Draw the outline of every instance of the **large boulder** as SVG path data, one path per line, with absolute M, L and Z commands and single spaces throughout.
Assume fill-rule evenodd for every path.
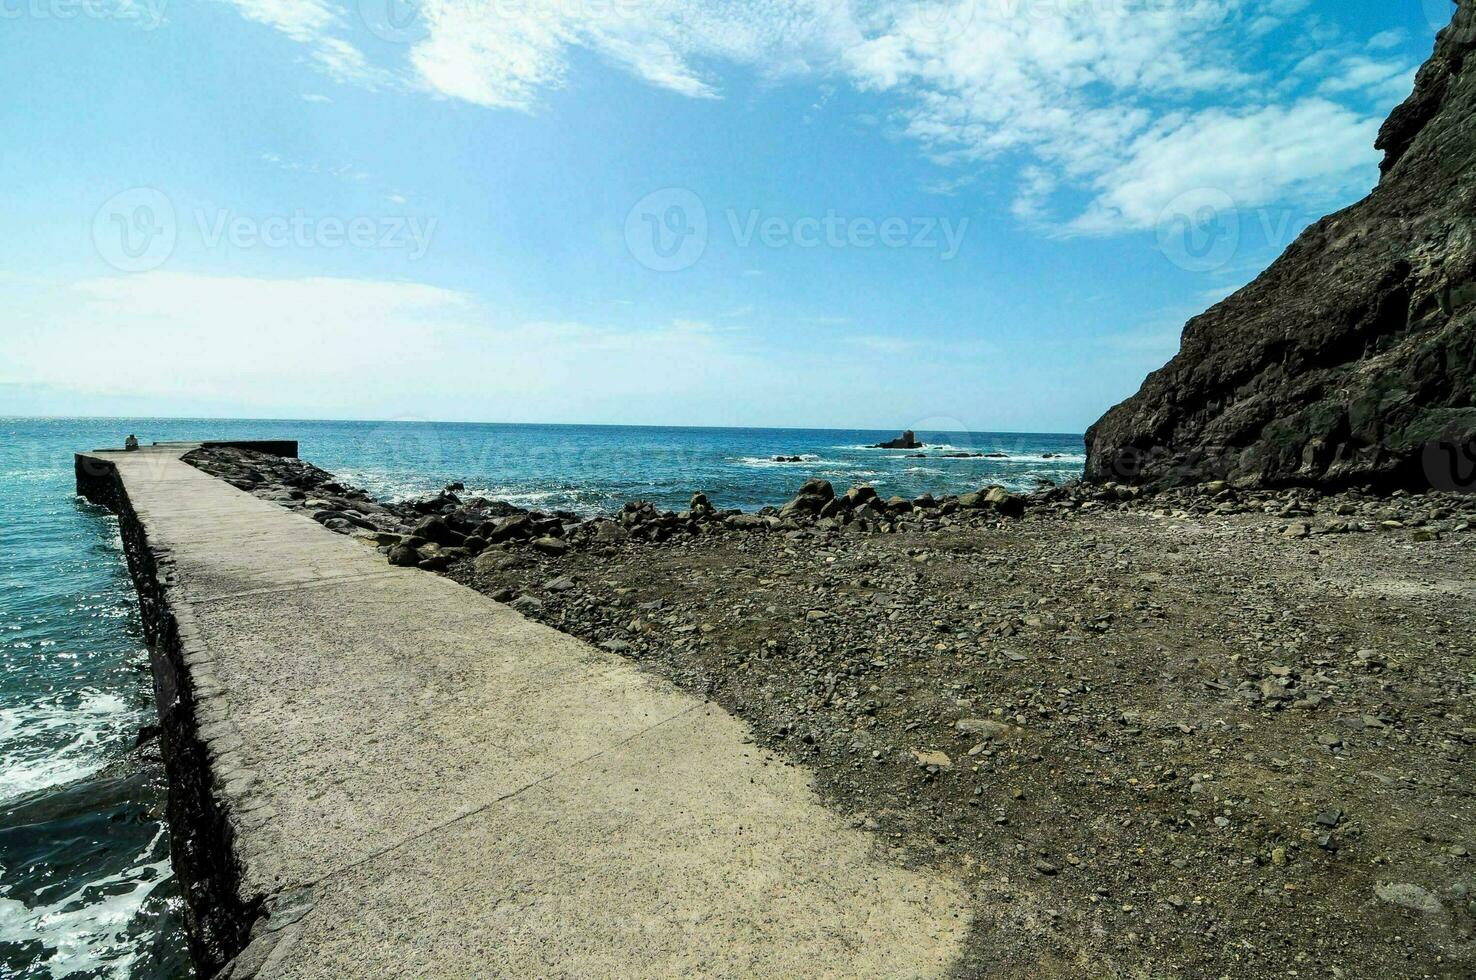
M 996 485 L 988 488 L 982 492 L 980 503 L 984 506 L 988 507 L 1005 516 L 1017 517 L 1024 513 L 1026 506 L 1025 499 L 1001 486 Z
M 559 538 L 550 536 L 545 536 L 535 539 L 532 543 L 533 548 L 544 554 L 555 557 L 562 556 L 570 550 L 570 545 L 565 541 Z
M 496 522 L 488 533 L 478 533 L 492 544 L 515 540 L 521 540 L 533 537 L 535 533 L 535 528 L 532 520 L 527 514 L 516 514 Z
M 806 495 L 817 496 L 825 500 L 832 499 L 835 495 L 833 487 L 829 481 L 819 478 L 811 478 L 800 489 L 800 495 Z
M 388 555 L 388 560 L 391 565 L 402 567 L 414 567 L 421 561 L 416 549 L 404 544 L 397 544 L 392 547 Z
M 1223 478 L 1244 486 L 1371 484 L 1385 488 L 1476 484 L 1476 212 L 1476 4 L 1464 0 L 1416 79 L 1413 94 L 1386 121 L 1375 144 L 1384 152 L 1381 182 L 1366 199 L 1309 227 L 1264 274 L 1226 300 L 1187 324 L 1178 355 L 1087 431 L 1087 480 L 1167 485 Z
M 436 515 L 426 517 L 414 526 L 413 533 L 431 543 L 442 545 L 453 545 L 458 544 L 463 540 L 463 536 L 452 528 L 444 517 Z
M 828 481 L 816 478 L 808 481 L 801 488 L 797 496 L 785 504 L 779 513 L 783 517 L 789 517 L 805 515 L 818 515 L 835 497 L 834 489 Z

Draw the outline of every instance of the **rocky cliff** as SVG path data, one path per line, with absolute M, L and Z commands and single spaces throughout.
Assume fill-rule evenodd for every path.
M 1462 0 L 1453 21 L 1438 37 L 1434 54 L 1418 74 L 1413 93 L 1383 124 L 1376 146 L 1384 152 L 1381 182 L 1364 201 L 1313 224 L 1260 278 L 1186 325 L 1179 355 L 1147 379 L 1138 393 L 1107 413 L 1087 432 L 1088 481 L 1169 484 L 1224 478 L 1241 485 L 1370 485 L 1454 488 L 1445 484 L 1476 486 L 1476 254 L 1476 13 L 1476 0 Z

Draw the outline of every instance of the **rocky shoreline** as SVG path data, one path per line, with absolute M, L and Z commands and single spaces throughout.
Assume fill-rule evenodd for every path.
M 206 448 L 188 454 L 186 461 L 237 487 L 306 514 L 333 531 L 362 538 L 383 550 L 392 564 L 442 572 L 456 561 L 474 558 L 490 548 L 528 547 L 557 557 L 572 549 L 608 546 L 628 541 L 655 543 L 735 532 L 891 534 L 982 526 L 1031 514 L 1064 515 L 1106 510 L 1146 512 L 1162 517 L 1268 514 L 1285 521 L 1279 533 L 1290 537 L 1404 531 L 1416 542 L 1468 531 L 1476 517 L 1473 495 L 1443 492 L 1382 494 L 1355 490 L 1326 494 L 1310 488 L 1240 490 L 1222 481 L 1151 492 L 1139 486 L 1070 484 L 1020 495 L 998 484 L 958 496 L 883 497 L 864 483 L 838 494 L 828 480 L 809 479 L 788 502 L 752 513 L 714 507 L 703 492 L 695 492 L 686 511 L 664 511 L 645 501 L 628 502 L 619 514 L 588 519 L 567 511 L 536 511 L 476 496 L 463 498 L 464 484 L 453 484 L 435 496 L 400 502 L 380 502 L 308 462 L 232 448 Z
M 977 897 L 977 926 L 961 976 L 1469 977 L 1476 968 L 1476 652 L 1476 496 L 1246 489 L 1218 483 L 1151 494 L 1139 487 L 1068 485 L 1021 496 L 999 487 L 947 499 L 900 500 L 811 480 L 786 504 L 747 514 L 715 507 L 700 492 L 681 513 L 635 502 L 607 518 L 530 511 L 468 496 L 459 488 L 415 502 L 379 503 L 307 463 L 204 449 L 188 460 L 247 491 L 302 512 L 399 562 L 443 573 L 548 624 L 622 655 L 743 717 L 763 745 L 812 773 L 819 795 L 906 860 L 935 863 L 964 877 Z

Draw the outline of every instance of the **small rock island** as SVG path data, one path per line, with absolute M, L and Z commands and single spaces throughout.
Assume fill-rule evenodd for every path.
M 913 430 L 905 430 L 899 438 L 877 444 L 872 448 L 891 449 L 905 449 L 912 450 L 924 448 L 924 444 L 918 441 Z

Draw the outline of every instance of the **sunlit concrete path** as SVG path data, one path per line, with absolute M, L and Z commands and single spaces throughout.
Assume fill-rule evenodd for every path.
M 149 553 L 130 555 L 144 600 L 177 625 L 177 651 L 155 651 L 174 793 L 187 797 L 191 778 L 206 789 L 204 810 L 191 816 L 172 803 L 177 855 L 197 924 L 224 947 L 216 966 L 250 942 L 223 973 L 231 978 L 578 976 L 931 976 L 948 971 L 970 926 L 965 894 L 955 880 L 893 864 L 879 841 L 818 804 L 805 773 L 771 760 L 732 716 L 637 670 L 624 659 L 525 619 L 513 610 L 429 572 L 391 567 L 373 549 L 198 471 L 180 460 L 187 446 L 79 456 L 79 482 L 109 480 L 120 495 L 125 539 Z M 190 772 L 189 740 L 204 748 Z M 233 941 L 231 915 L 248 917 Z

